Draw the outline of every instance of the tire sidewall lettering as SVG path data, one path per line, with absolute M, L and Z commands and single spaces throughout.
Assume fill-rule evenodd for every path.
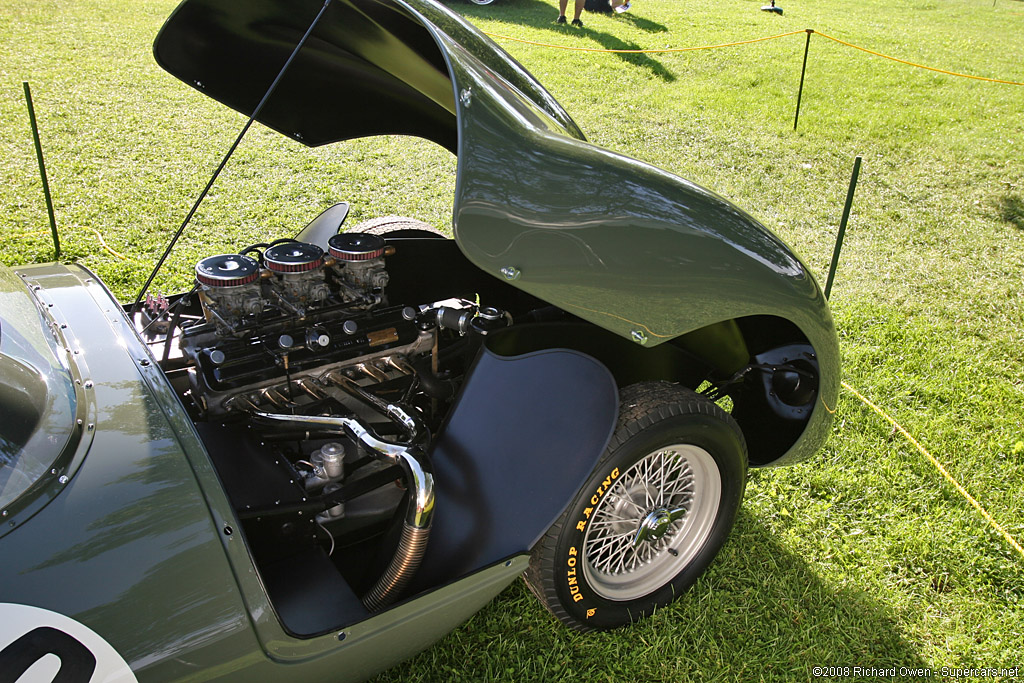
M 593 510 L 618 478 L 620 474 L 620 467 L 615 467 L 604 479 L 599 481 L 598 485 L 595 492 L 591 497 L 589 501 L 589 505 L 582 510 L 582 517 L 578 519 L 575 525 L 575 529 L 580 532 L 585 532 L 587 523 Z
M 699 577 L 716 553 L 717 549 L 724 537 L 714 543 L 715 547 L 711 552 L 703 552 L 672 581 L 644 598 L 626 602 L 608 600 L 594 593 L 586 582 L 583 570 L 584 557 L 583 550 L 587 529 L 594 510 L 623 473 L 645 454 L 678 439 L 665 436 L 664 429 L 672 433 L 670 425 L 657 425 L 634 442 L 621 444 L 638 454 L 627 461 L 619 459 L 614 468 L 601 470 L 590 479 L 570 508 L 569 513 L 573 523 L 567 526 L 563 539 L 564 557 L 564 580 L 559 588 L 566 608 L 582 622 L 599 629 L 639 619 L 655 609 L 668 604 Z M 723 501 L 742 498 L 743 475 L 741 471 L 722 471 Z M 688 434 L 688 441 L 705 449 L 713 456 L 721 471 L 723 464 L 716 454 L 722 446 L 716 437 L 707 437 L 697 428 Z M 724 526 L 726 535 L 734 520 L 730 514 L 723 519 L 721 509 L 714 525 L 716 530 Z M 574 560 L 575 567 L 570 567 L 569 559 Z
M 585 533 L 586 525 L 593 510 L 604 496 L 612 487 L 620 474 L 620 467 L 615 467 L 598 484 L 596 490 L 589 500 L 590 505 L 584 508 L 581 514 L 584 515 L 576 523 L 575 528 L 581 535 L 581 544 Z M 573 603 L 584 601 L 585 596 L 581 588 L 581 574 L 578 570 L 578 550 L 576 546 L 571 546 L 568 551 L 566 579 L 566 584 Z M 587 609 L 587 619 L 595 616 L 595 608 Z

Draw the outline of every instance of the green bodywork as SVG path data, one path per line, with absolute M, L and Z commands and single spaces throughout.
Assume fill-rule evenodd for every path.
M 711 192 L 663 170 L 588 143 L 569 115 L 519 63 L 456 13 L 430 0 L 332 0 L 321 21 L 256 119 L 310 147 L 369 135 L 404 134 L 425 137 L 455 152 L 459 159 L 452 229 L 463 254 L 481 270 L 618 335 L 652 348 L 672 340 L 728 374 L 740 369 L 751 356 L 733 321 L 757 318 L 759 326 L 793 325 L 801 338 L 814 349 L 820 371 L 819 399 L 802 435 L 781 455 L 773 454 L 759 464 L 783 464 L 809 458 L 826 438 L 839 386 L 838 343 L 825 298 L 806 266 L 781 239 L 739 208 Z M 153 50 L 160 66 L 205 94 L 250 115 L 324 2 L 319 1 L 234 3 L 227 0 L 186 0 L 164 26 Z
M 527 555 L 515 557 L 340 631 L 305 640 L 286 635 L 269 603 L 241 534 L 227 532 L 240 528 L 206 452 L 177 396 L 111 295 L 95 276 L 79 266 L 43 265 L 17 269 L 25 285 L 5 277 L 6 293 L 30 300 L 29 286 L 71 349 L 67 354 L 85 409 L 68 457 L 58 458 L 60 468 L 5 509 L 0 534 L 0 602 L 32 605 L 70 616 L 94 630 L 117 650 L 142 681 L 360 681 L 424 648 L 470 617 L 526 569 Z
M 463 254 L 480 270 L 647 349 L 671 342 L 727 373 L 749 363 L 746 334 L 756 325 L 792 327 L 814 350 L 820 371 L 818 400 L 802 434 L 776 464 L 807 458 L 827 436 L 839 382 L 837 338 L 823 294 L 804 264 L 769 230 L 725 200 L 676 176 L 588 143 L 575 123 L 520 65 L 459 16 L 429 0 L 333 0 L 323 20 L 259 118 L 263 123 L 311 146 L 359 136 L 396 133 L 424 136 L 457 153 L 459 160 L 452 230 Z M 39 333 L 52 336 L 56 363 L 68 367 L 63 399 L 75 420 L 49 470 L 2 512 L 0 603 L 25 603 L 65 614 L 91 627 L 123 655 L 140 680 L 360 680 L 426 647 L 474 613 L 526 568 L 523 554 L 421 595 L 339 632 L 301 640 L 287 635 L 274 614 L 211 460 L 170 383 L 105 287 L 81 266 L 28 266 L 1 280 L 4 296 L 20 296 L 44 313 Z M 323 3 L 319 0 L 186 0 L 169 19 L 154 48 L 161 66 L 206 94 L 249 114 Z M 42 406 L 54 390 L 19 380 L 18 389 Z M 0 364 L 0 382 L 11 388 L 20 370 Z

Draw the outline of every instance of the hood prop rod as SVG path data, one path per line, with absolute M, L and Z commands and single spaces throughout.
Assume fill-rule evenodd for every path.
M 325 0 L 324 4 L 304 34 L 267 90 L 222 160 L 182 223 L 173 236 L 170 242 L 140 291 L 131 309 L 130 317 L 134 316 L 139 310 L 144 296 L 187 226 L 245 135 L 260 113 L 311 34 L 322 18 L 332 0 Z

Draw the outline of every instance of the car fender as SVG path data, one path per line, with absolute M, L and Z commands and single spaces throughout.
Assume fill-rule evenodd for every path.
M 454 237 L 467 258 L 484 271 L 606 329 L 649 348 L 720 321 L 755 315 L 772 315 L 794 322 L 816 347 L 835 334 L 825 300 L 810 271 L 783 240 L 738 207 L 714 193 L 667 171 L 569 136 L 544 123 L 543 117 L 522 97 L 489 85 L 482 66 L 472 56 L 448 51 L 456 86 L 468 95 L 459 98 L 459 162 L 455 204 Z
M 824 295 L 809 269 L 784 241 L 750 215 L 718 195 L 676 175 L 568 135 L 514 89 L 494 87 L 495 77 L 475 58 L 450 46 L 445 52 L 458 93 L 459 161 L 454 214 L 454 237 L 467 259 L 486 273 L 648 349 L 695 332 L 743 318 L 778 319 L 792 324 L 812 347 L 819 370 L 819 393 L 805 428 L 788 449 L 770 456 L 771 464 L 795 463 L 816 451 L 827 436 L 839 388 L 839 352 L 835 326 Z M 718 336 L 709 335 L 712 350 Z

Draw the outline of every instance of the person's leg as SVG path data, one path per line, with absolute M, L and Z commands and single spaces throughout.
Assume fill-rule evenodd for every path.
M 568 0 L 559 0 L 559 15 L 556 21 L 559 23 L 565 23 L 565 16 L 568 3 Z
M 573 23 L 575 25 L 582 26 L 582 23 L 580 19 L 581 14 L 584 8 L 585 0 L 575 0 L 574 16 Z M 567 4 L 567 0 L 560 0 L 560 5 L 563 3 Z M 564 15 L 564 9 L 563 12 Z

